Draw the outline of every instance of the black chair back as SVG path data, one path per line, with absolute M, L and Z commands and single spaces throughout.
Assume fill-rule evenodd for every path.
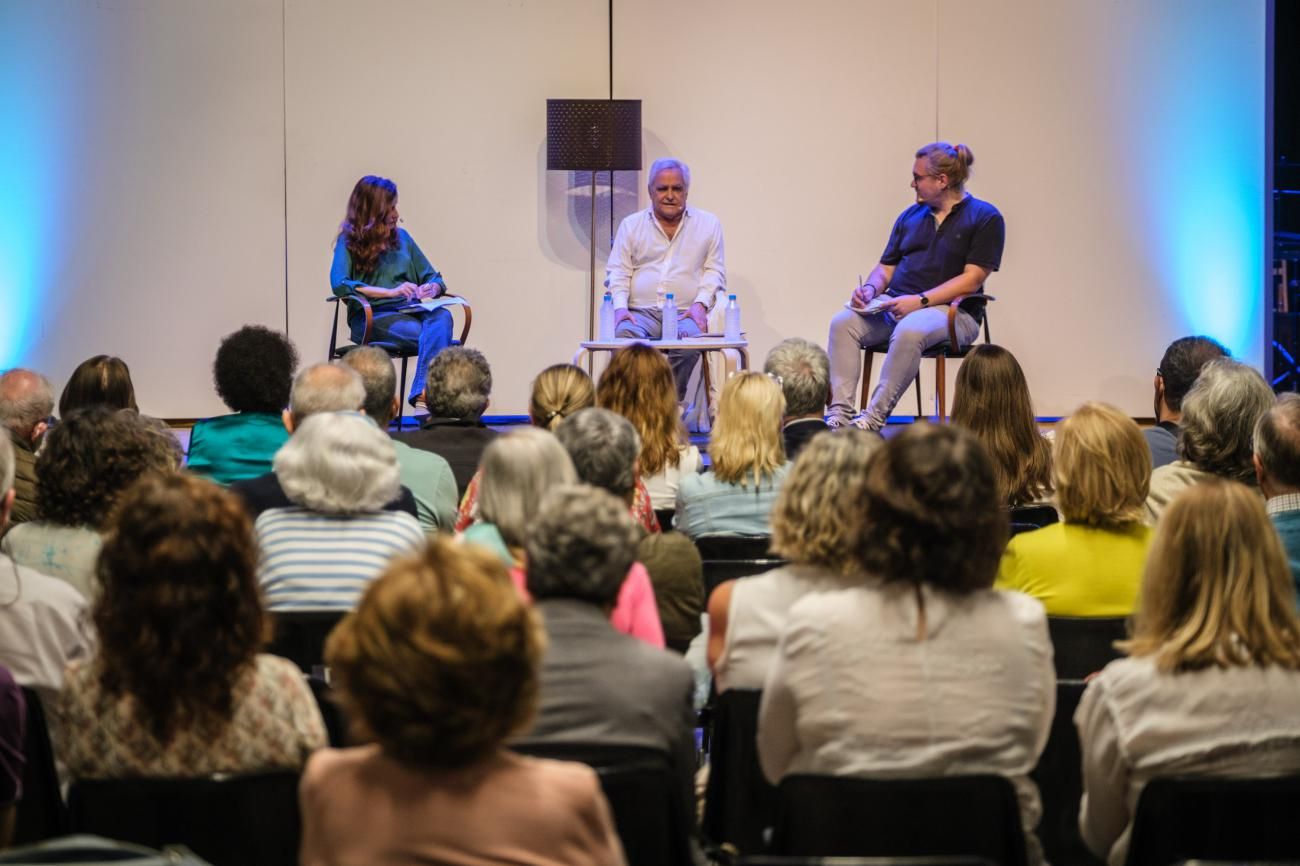
M 306 673 L 313 673 L 313 666 L 324 666 L 324 644 L 330 632 L 348 611 L 344 610 L 323 611 L 294 611 L 273 612 L 274 634 L 266 652 L 286 658 L 297 664 Z
M 1064 680 L 1057 683 L 1055 713 L 1047 744 L 1031 777 L 1039 788 L 1042 808 L 1038 834 L 1046 860 L 1055 866 L 1093 866 L 1100 863 L 1084 845 L 1078 829 L 1079 806 L 1082 793 L 1081 750 L 1073 718 L 1086 685 L 1080 680 Z
M 307 676 L 307 683 L 315 699 L 326 729 L 329 745 L 335 748 L 340 748 L 351 745 L 348 720 L 341 706 L 335 701 L 332 687 L 322 678 L 315 676 Z
M 1150 780 L 1141 793 L 1135 815 L 1127 864 L 1163 864 L 1187 860 L 1264 861 L 1300 861 L 1300 833 L 1296 833 L 1296 819 L 1300 814 L 1300 776 L 1244 779 L 1201 778 L 1158 778 Z
M 1026 524 L 1038 528 L 1054 524 L 1059 522 L 1059 514 L 1053 506 L 1046 504 L 1016 506 L 1010 509 L 1010 519 L 1013 524 Z
M 1026 861 L 1025 843 L 1015 789 L 1008 779 L 995 775 L 952 776 L 923 779 L 866 779 L 847 777 L 792 775 L 781 780 L 771 849 L 773 854 L 815 856 L 886 856 L 963 855 L 987 858 L 1004 866 L 1023 866 Z
M 13 840 L 15 845 L 24 845 L 63 835 L 68 831 L 68 820 L 56 768 L 54 755 L 41 700 L 37 692 L 27 687 L 22 687 L 26 708 L 22 796 L 17 805 Z
M 718 585 L 729 580 L 763 573 L 785 564 L 785 560 L 769 552 L 771 538 L 766 536 L 706 536 L 694 540 L 702 560 L 705 595 L 706 600 Z
M 298 771 L 275 771 L 247 775 L 185 779 L 147 779 L 85 780 L 74 782 L 69 791 L 69 809 L 73 833 L 88 833 L 156 848 L 183 844 L 214 866 L 293 866 L 297 863 L 301 824 L 298 801 Z
M 1127 637 L 1127 617 L 1068 617 L 1048 616 L 1048 625 L 1054 653 L 1054 661 L 1058 680 L 1081 680 L 1105 667 L 1109 662 L 1121 657 L 1121 653 L 1114 647 L 1114 643 Z
M 732 689 L 718 694 L 713 700 L 711 710 L 710 767 L 704 807 L 703 833 L 713 845 L 729 844 L 742 854 L 760 853 L 764 850 L 763 831 L 772 825 L 776 808 L 776 788 L 766 781 L 759 766 L 756 744 L 758 712 L 762 691 Z
M 738 862 L 738 866 L 1000 866 L 984 858 L 964 856 L 877 857 L 804 857 L 759 855 L 741 857 Z

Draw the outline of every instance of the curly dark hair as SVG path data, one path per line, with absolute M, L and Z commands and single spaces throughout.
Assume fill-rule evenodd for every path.
M 147 476 L 125 493 L 111 520 L 97 568 L 103 591 L 92 612 L 100 643 L 96 672 L 106 698 L 132 698 L 139 722 L 165 747 L 179 731 L 196 729 L 215 738 L 232 717 L 235 685 L 251 666 L 266 637 L 268 625 L 256 579 L 257 551 L 248 514 L 235 495 L 204 479 L 180 473 Z
M 259 325 L 247 325 L 225 337 L 218 348 L 213 367 L 213 378 L 218 395 L 233 412 L 278 413 L 288 405 L 292 381 L 299 361 L 295 347 L 285 335 Z
M 112 409 L 123 409 L 138 410 L 133 385 L 128 367 L 122 359 L 102 354 L 94 356 L 79 364 L 70 377 L 61 394 L 58 406 L 60 418 L 77 410 L 94 406 L 102 406 Z
M 387 218 L 397 199 L 398 194 L 395 182 L 383 177 L 366 175 L 357 182 L 350 196 L 344 221 L 340 224 L 337 242 L 345 244 L 352 259 L 354 274 L 369 273 L 384 252 L 397 247 L 397 230 L 389 226 Z
M 974 434 L 958 426 L 935 426 L 917 422 L 881 447 L 868 467 L 865 488 L 866 530 L 861 537 L 858 554 L 864 567 L 889 582 L 904 581 L 958 593 L 991 588 L 1009 535 L 1009 519 L 1000 496 L 991 459 Z
M 165 429 L 129 410 L 113 410 L 101 406 L 73 411 L 46 434 L 44 446 L 36 461 L 36 503 L 39 516 L 43 521 L 64 526 L 84 526 L 99 530 L 103 529 L 113 505 L 123 491 L 145 473 L 174 471 L 179 463 L 179 446 Z

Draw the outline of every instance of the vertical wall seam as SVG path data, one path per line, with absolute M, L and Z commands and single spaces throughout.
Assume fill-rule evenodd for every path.
M 288 171 L 287 148 L 287 0 L 281 0 L 282 14 L 282 175 L 283 179 L 282 190 L 284 249 L 284 308 L 285 336 L 289 336 L 289 261 L 288 238 L 288 206 L 287 185 Z

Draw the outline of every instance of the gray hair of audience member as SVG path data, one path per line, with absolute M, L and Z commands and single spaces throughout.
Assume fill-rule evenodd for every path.
M 576 483 L 577 477 L 568 453 L 552 433 L 535 427 L 524 427 L 504 434 L 494 439 L 483 452 L 480 465 L 482 474 L 479 485 L 479 512 L 483 520 L 496 526 L 507 546 L 523 548 L 530 526 L 537 517 L 541 502 L 546 493 L 557 486 Z
M 1253 441 L 1254 452 L 1265 475 L 1278 484 L 1289 488 L 1300 489 L 1300 394 L 1285 393 L 1277 397 L 1275 405 L 1260 417 L 1255 427 Z
M 640 535 L 625 503 L 606 491 L 580 484 L 558 487 L 543 497 L 539 516 L 534 520 L 526 542 L 528 591 L 535 599 L 562 598 L 581 600 L 602 607 L 612 607 L 636 556 L 636 546 Z
M 1255 483 L 1253 459 L 1255 426 L 1259 420 L 1275 403 L 1275 395 L 1260 373 L 1246 364 L 1226 357 L 1206 363 L 1182 403 L 1183 412 L 1178 447 L 1179 456 L 1203 471 L 1251 485 Z
M 581 410 L 563 421 L 555 432 L 555 436 L 568 453 L 578 477 L 582 483 L 598 487 L 624 499 L 629 498 L 636 486 L 636 462 L 641 450 L 640 438 L 631 422 L 622 416 L 609 410 L 594 407 Z
M 779 379 L 786 402 L 786 416 L 818 415 L 824 411 L 829 389 L 829 361 L 827 353 L 821 346 L 804 339 L 795 337 L 783 340 L 767 356 L 764 367 L 764 372 Z
M 363 410 L 382 428 L 386 428 L 394 414 L 394 397 L 397 386 L 397 377 L 390 357 L 385 351 L 373 346 L 364 346 L 349 352 L 341 361 L 360 376 L 364 391 Z
M 478 420 L 487 408 L 492 386 L 492 372 L 487 360 L 480 351 L 455 345 L 439 352 L 429 364 L 425 386 L 424 398 L 431 417 Z
M 22 437 L 28 437 L 36 425 L 50 417 L 54 408 L 53 388 L 47 378 L 36 372 L 21 368 L 15 368 L 0 374 L 0 425 Z
M 669 157 L 656 160 L 652 164 L 647 174 L 647 188 L 653 188 L 655 180 L 659 173 L 666 170 L 675 170 L 680 171 L 685 186 L 688 190 L 691 183 L 691 174 L 688 164 L 674 158 Z
M 8 436 L 0 436 L 0 506 L 2 506 L 4 498 L 12 490 L 15 476 L 15 459 L 13 449 Z
M 1165 403 L 1169 409 L 1177 412 L 1181 410 L 1183 400 L 1196 380 L 1200 371 L 1207 362 L 1225 357 L 1230 357 L 1230 352 L 1219 342 L 1207 336 L 1188 336 L 1176 340 L 1167 347 L 1157 371 L 1163 382 L 1163 394 Z
M 393 441 L 370 418 L 355 412 L 332 412 L 313 415 L 305 419 L 289 440 L 275 455 L 273 469 L 288 498 L 295 503 L 314 511 L 332 514 L 348 514 L 378 511 L 400 493 L 399 471 Z
M 353 369 L 337 363 L 318 363 L 301 370 L 294 380 L 290 397 L 290 411 L 296 428 L 314 414 L 334 412 L 356 412 L 361 410 L 365 401 L 365 391 L 362 379 Z

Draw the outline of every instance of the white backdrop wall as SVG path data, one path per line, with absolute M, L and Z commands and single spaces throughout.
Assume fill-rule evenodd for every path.
M 221 336 L 246 321 L 288 328 L 306 362 L 323 358 L 328 335 L 327 274 L 333 238 L 353 182 L 367 172 L 397 180 L 405 225 L 456 289 L 472 296 L 476 315 L 471 341 L 492 360 L 497 382 L 492 412 L 524 412 L 529 379 L 546 364 L 568 359 L 585 328 L 588 229 L 586 176 L 544 170 L 545 97 L 604 97 L 608 88 L 607 6 L 603 0 L 98 0 L 0 0 L 0 110 L 23 121 L 0 147 L 0 311 L 0 365 L 35 365 L 60 383 L 80 359 L 102 351 L 130 362 L 145 412 L 181 419 L 224 411 L 208 383 L 212 353 Z M 797 5 L 776 0 L 614 1 L 614 97 L 642 99 L 646 162 L 671 153 L 693 165 L 692 203 L 719 214 L 725 226 L 730 284 L 740 295 L 756 361 L 784 335 L 824 340 L 827 320 L 878 256 L 893 218 L 913 199 L 907 186 L 912 150 L 937 136 L 968 143 L 978 156 L 971 191 L 998 204 L 1008 219 L 1004 269 L 992 279 L 994 338 L 1022 358 L 1041 415 L 1063 414 L 1083 399 L 1106 398 L 1134 415 L 1150 415 L 1150 375 L 1166 342 L 1186 332 L 1210 331 L 1255 364 L 1262 361 L 1265 0 L 1145 0 L 1139 3 L 1014 0 L 819 0 Z M 616 219 L 645 204 L 644 175 L 617 175 Z M 602 265 L 608 250 L 608 185 L 601 185 L 597 247 Z M 48 45 L 61 45 L 59 63 L 48 63 Z

